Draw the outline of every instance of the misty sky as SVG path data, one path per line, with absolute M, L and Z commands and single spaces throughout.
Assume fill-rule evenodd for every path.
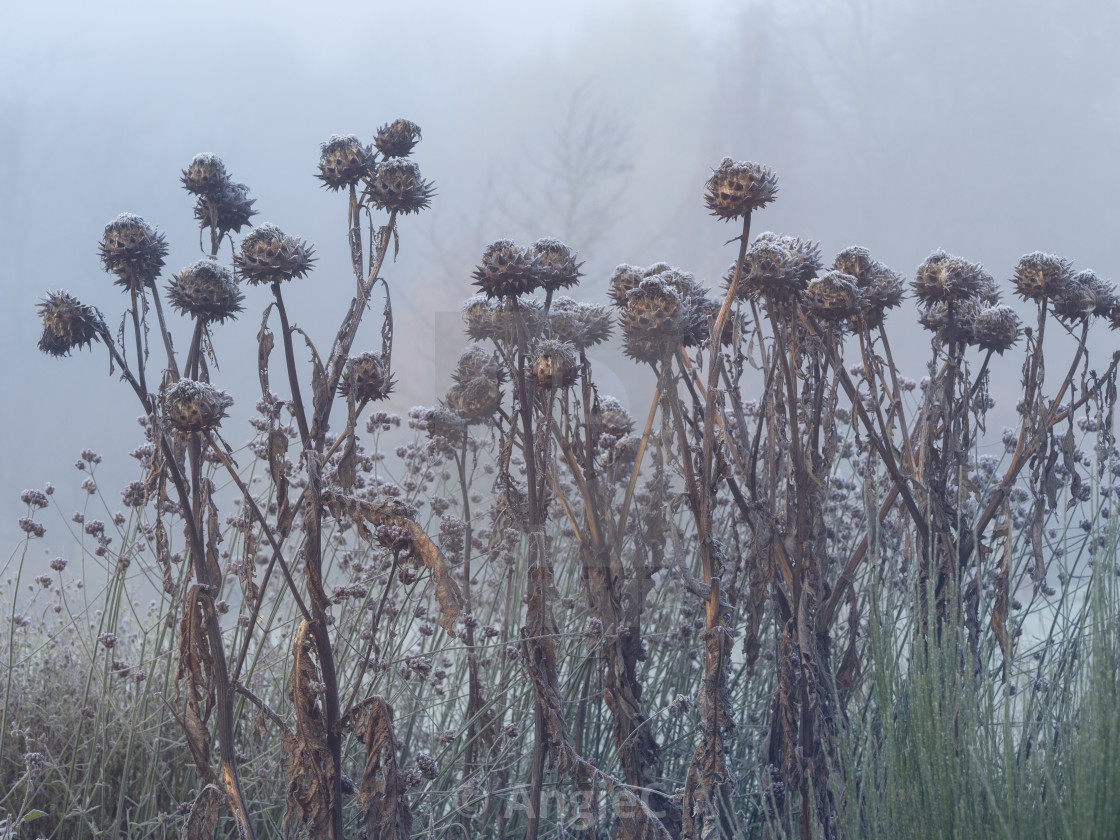
M 829 0 L 661 2 L 567 0 L 562 3 L 489 2 L 325 3 L 314 12 L 297 3 L 75 3 L 9 4 L 0 34 L 0 273 L 6 292 L 0 341 L 6 364 L 0 418 L 9 445 L 0 450 L 0 540 L 16 545 L 20 490 L 55 482 L 64 512 L 83 504 L 73 461 L 84 446 L 103 453 L 101 488 L 112 510 L 137 469 L 127 453 L 140 441 L 135 398 L 108 370 L 103 348 L 58 361 L 38 354 L 35 303 L 47 290 L 67 289 L 118 324 L 125 300 L 98 264 L 96 246 L 104 225 L 122 211 L 137 212 L 169 236 L 168 273 L 198 258 L 198 231 L 177 176 L 196 152 L 215 152 L 257 200 L 258 217 L 314 243 L 320 258 L 311 277 L 289 289 L 295 318 L 322 346 L 328 345 L 352 285 L 345 253 L 345 203 L 314 180 L 319 144 L 335 133 L 354 133 L 368 143 L 378 126 L 399 116 L 413 119 L 425 133 L 413 156 L 439 191 L 429 212 L 402 221 L 400 258 L 387 269 L 398 320 L 394 365 L 400 386 L 391 411 L 435 401 L 453 358 L 457 302 L 470 294 L 470 273 L 486 243 L 506 235 L 522 241 L 555 234 L 582 252 L 587 277 L 579 294 L 600 299 L 613 265 L 666 260 L 716 287 L 735 253 L 722 243 L 737 232 L 706 216 L 700 197 L 704 180 L 723 155 L 768 163 L 781 179 L 780 199 L 755 219 L 754 232 L 770 229 L 820 240 L 827 261 L 846 245 L 859 244 L 907 275 L 936 247 L 982 263 L 1004 281 L 1020 255 L 1033 249 L 1060 253 L 1112 280 L 1120 279 L 1113 239 L 1117 226 L 1115 150 L 1120 142 L 1120 24 L 1114 2 Z M 212 377 L 249 411 L 255 398 L 254 339 L 266 294 L 249 289 L 243 318 L 214 335 L 221 370 Z M 604 359 L 604 391 L 638 389 L 649 373 Z M 47 516 L 48 537 L 31 547 L 36 554 L 69 550 L 59 518 Z M 236 445 L 250 434 L 237 411 L 226 437 Z M 1118 336 L 1098 329 L 1097 350 L 1111 352 Z M 923 375 L 920 334 L 912 358 L 914 378 Z M 898 335 L 914 339 L 913 319 L 897 324 Z M 174 325 L 181 347 L 188 338 L 181 320 Z

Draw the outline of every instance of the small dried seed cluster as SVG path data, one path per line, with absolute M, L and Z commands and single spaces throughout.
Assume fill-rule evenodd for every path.
M 211 228 L 220 240 L 230 231 L 240 232 L 242 228 L 249 225 L 251 217 L 257 213 L 252 206 L 255 200 L 249 198 L 248 186 L 233 181 L 220 158 L 211 153 L 200 153 L 194 157 L 182 174 L 181 180 L 185 189 L 198 198 L 193 213 L 201 229 Z
M 163 266 L 168 250 L 165 236 L 159 233 L 138 216 L 130 213 L 122 213 L 105 227 L 99 246 L 99 252 L 103 267 L 117 276 L 115 282 L 127 289 L 139 291 L 146 287 L 152 287 Z
M 193 263 L 172 276 L 167 287 L 168 300 L 173 307 L 204 322 L 223 322 L 228 318 L 234 318 L 243 308 L 244 295 L 239 288 L 230 269 L 221 265 L 214 258 L 206 258 Z
M 386 363 L 380 354 L 368 352 L 347 360 L 342 377 L 339 382 L 339 393 L 345 397 L 353 397 L 357 402 L 377 401 L 385 399 L 389 396 L 395 383 Z
M 234 255 L 234 268 L 239 280 L 255 285 L 285 281 L 306 275 L 310 270 L 314 259 L 312 247 L 302 240 L 286 235 L 274 224 L 266 223 L 255 228 L 242 242 L 239 252 Z
M 99 311 L 92 307 L 82 304 L 66 291 L 50 292 L 37 306 L 42 322 L 42 334 L 37 345 L 42 352 L 55 356 L 68 355 L 72 349 L 89 345 L 107 333 L 107 328 Z
M 225 392 L 218 389 L 207 383 L 189 379 L 181 379 L 169 385 L 163 390 L 161 400 L 165 419 L 177 430 L 184 433 L 202 432 L 216 429 L 233 403 L 232 398 Z

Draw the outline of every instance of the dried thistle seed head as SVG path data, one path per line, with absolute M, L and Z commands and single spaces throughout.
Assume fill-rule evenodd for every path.
M 207 383 L 188 379 L 181 379 L 164 387 L 161 399 L 165 419 L 177 430 L 184 433 L 209 431 L 218 427 L 234 402 L 229 395 Z
M 1004 305 L 993 305 L 982 308 L 976 315 L 972 324 L 972 331 L 970 343 L 988 351 L 994 351 L 1001 355 L 1018 341 L 1020 334 L 1020 319 L 1011 307 Z
M 861 317 L 868 327 L 876 327 L 882 324 L 886 311 L 896 308 L 900 305 L 904 295 L 904 285 L 902 276 L 881 263 L 876 262 L 871 272 L 866 286 L 861 284 Z
M 441 406 L 420 409 L 417 418 L 417 426 L 426 431 L 431 438 L 444 441 L 454 446 L 461 445 L 466 435 L 467 425 L 463 418 L 453 411 Z
M 979 298 L 982 292 L 990 294 L 992 284 L 985 279 L 990 277 L 980 264 L 969 262 L 937 249 L 919 266 L 911 286 L 919 300 L 924 304 L 959 302 Z
M 940 301 L 928 304 L 919 313 L 919 321 L 924 328 L 934 333 L 943 342 L 957 341 L 972 342 L 974 324 L 984 305 L 974 298 L 965 300 L 948 302 Z
M 615 269 L 609 281 L 609 294 L 614 305 L 620 308 L 626 306 L 626 297 L 629 292 L 637 288 L 641 281 L 645 276 L 644 269 L 628 264 L 620 264 Z
M 624 337 L 625 353 L 640 361 L 654 362 L 676 351 L 684 335 L 688 310 L 675 289 L 654 277 L 643 280 L 638 288 L 628 294 L 627 303 L 620 316 Z
M 321 151 L 318 177 L 328 189 L 335 190 L 351 186 L 370 174 L 370 167 L 373 155 L 370 149 L 362 144 L 355 135 L 331 135 L 327 142 L 321 144 Z
M 93 307 L 82 304 L 66 291 L 49 292 L 37 306 L 42 322 L 42 334 L 37 346 L 42 352 L 55 356 L 68 355 L 73 349 L 89 345 L 108 334 L 107 328 L 99 311 Z
M 634 422 L 628 411 L 624 408 L 619 400 L 611 396 L 601 396 L 592 411 L 592 421 L 600 433 L 615 439 L 621 439 L 630 434 L 633 429 Z
M 530 293 L 541 286 L 541 273 L 539 262 L 530 250 L 517 245 L 511 239 L 500 239 L 487 246 L 483 253 L 482 261 L 472 274 L 476 286 L 489 298 L 514 298 Z
M 725 220 L 739 219 L 775 200 L 778 189 L 776 175 L 768 168 L 753 162 L 740 162 L 726 156 L 705 184 L 705 203 L 713 215 Z
M 105 227 L 102 239 L 99 244 L 99 252 L 103 267 L 117 276 L 116 283 L 126 288 L 139 290 L 146 286 L 152 286 L 164 264 L 168 249 L 165 237 L 150 226 L 138 215 L 123 213 Z
M 421 138 L 421 130 L 418 125 L 408 120 L 399 118 L 389 123 L 385 124 L 378 129 L 374 140 L 374 144 L 379 152 L 386 158 L 394 158 L 407 156 Z
M 230 178 L 221 159 L 216 155 L 209 153 L 200 153 L 193 158 L 187 168 L 182 171 L 181 180 L 185 189 L 190 193 L 200 196 L 207 196 L 215 194 L 225 187 Z
M 570 344 L 552 339 L 541 341 L 537 347 L 530 366 L 530 374 L 537 386 L 543 389 L 557 389 L 569 387 L 575 383 L 578 371 L 578 363 L 574 348 Z
M 172 306 L 185 314 L 189 314 L 201 321 L 208 323 L 216 321 L 220 323 L 227 318 L 234 318 L 243 308 L 242 304 L 244 297 L 235 280 L 232 271 L 210 257 L 193 263 L 172 276 L 167 287 L 168 299 Z
M 471 344 L 462 353 L 457 362 L 456 370 L 453 374 L 453 378 L 457 384 L 463 385 L 476 379 L 485 378 L 499 384 L 505 380 L 505 369 L 498 355 L 489 351 L 478 344 Z
M 466 324 L 466 330 L 470 338 L 476 341 L 484 341 L 493 338 L 494 330 L 493 311 L 496 303 L 483 295 L 474 295 L 463 304 L 463 317 Z
M 602 448 L 603 464 L 615 473 L 615 477 L 620 479 L 628 475 L 636 460 L 640 442 L 640 438 L 632 434 L 628 434 L 614 441 L 608 446 Z
M 240 251 L 234 255 L 234 267 L 239 280 L 255 285 L 284 281 L 304 276 L 310 271 L 314 260 L 312 247 L 302 240 L 286 235 L 275 225 L 266 223 L 257 227 L 242 241 Z
M 443 402 L 446 407 L 457 414 L 469 426 L 491 421 L 497 413 L 501 405 L 502 393 L 496 382 L 486 378 L 477 378 L 463 384 L 455 384 L 446 393 Z
M 1053 310 L 1058 317 L 1070 321 L 1083 321 L 1092 316 L 1108 316 L 1118 302 L 1114 285 L 1102 281 L 1092 270 L 1084 270 L 1071 275 L 1064 289 L 1052 299 Z
M 221 189 L 210 195 L 200 197 L 194 209 L 194 217 L 199 222 L 200 230 L 213 226 L 217 231 L 219 236 L 223 236 L 229 231 L 240 232 L 242 228 L 248 226 L 252 216 L 257 214 L 253 207 L 256 199 L 249 198 L 249 188 L 243 183 L 228 183 Z
M 339 393 L 345 397 L 351 397 L 360 402 L 381 400 L 388 397 L 395 384 L 387 365 L 380 354 L 368 352 L 347 360 L 342 377 L 339 382 Z
M 577 254 L 569 246 L 554 238 L 547 237 L 536 240 L 531 247 L 531 252 L 536 258 L 541 270 L 541 287 L 546 291 L 555 291 L 562 288 L 568 288 L 578 284 L 581 273 L 579 269 L 583 265 L 576 260 Z
M 769 304 L 784 305 L 798 299 L 808 284 L 808 274 L 785 246 L 777 242 L 756 240 L 746 253 L 736 287 L 736 296 L 745 299 L 763 297 Z M 735 267 L 731 266 L 728 281 L 734 276 Z
M 873 268 L 878 264 L 871 257 L 867 248 L 859 246 L 850 246 L 839 253 L 834 260 L 832 269 L 855 278 L 859 286 L 863 287 L 869 283 Z
M 415 162 L 401 158 L 393 158 L 376 165 L 369 180 L 367 190 L 371 202 L 382 210 L 404 214 L 416 213 L 430 206 L 432 198 L 435 194 L 433 184 L 422 178 L 419 167 Z
M 806 285 L 817 276 L 823 264 L 819 244 L 798 237 L 784 236 L 767 231 L 760 234 L 755 240 L 755 244 L 762 243 L 776 244 L 785 250 L 788 255 L 787 269 L 801 284 Z
M 583 351 L 604 341 L 610 336 L 612 324 L 608 306 L 575 301 L 566 297 L 554 298 L 549 313 L 549 325 L 553 336 L 558 340 L 572 344 L 577 351 Z
M 861 300 L 857 281 L 855 277 L 836 270 L 827 272 L 819 278 L 809 283 L 804 295 L 804 307 L 816 317 L 826 321 L 837 322 L 849 319 L 859 312 Z
M 1049 299 L 1056 299 L 1064 293 L 1069 284 L 1071 276 L 1071 263 L 1061 257 L 1036 251 L 1022 257 L 1016 267 L 1013 279 L 1017 294 L 1023 298 L 1040 304 Z

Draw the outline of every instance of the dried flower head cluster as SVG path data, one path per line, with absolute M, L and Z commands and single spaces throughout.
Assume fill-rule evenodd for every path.
M 234 256 L 234 268 L 239 280 L 255 285 L 280 282 L 304 276 L 310 271 L 314 259 L 312 247 L 302 240 L 286 235 L 275 225 L 266 223 L 257 227 L 242 241 L 240 249 Z
M 981 266 L 937 249 L 920 265 L 910 286 L 923 306 L 919 314 L 919 322 L 944 342 L 959 342 L 1001 354 L 1017 342 L 1020 332 L 1020 320 L 1011 308 L 999 304 L 1000 294 L 993 277 Z
M 161 397 L 161 401 L 164 417 L 179 432 L 187 433 L 211 431 L 217 428 L 234 401 L 227 393 L 216 388 L 208 383 L 189 379 L 181 379 L 164 387 Z
M 379 354 L 368 352 L 347 360 L 339 385 L 339 393 L 345 397 L 353 397 L 357 402 L 377 401 L 385 399 L 389 396 L 395 383 L 384 358 Z
M 468 299 L 464 306 L 463 312 L 468 334 L 475 341 L 493 340 L 499 343 L 515 345 L 522 339 L 530 342 L 541 334 L 546 324 L 543 303 L 533 298 L 490 299 L 481 294 Z
M 213 257 L 197 261 L 173 275 L 167 286 L 167 297 L 173 307 L 205 323 L 216 322 L 220 323 L 242 311 L 244 296 L 240 290 L 230 269 L 219 264 Z
M 37 306 L 42 322 L 42 333 L 37 346 L 42 352 L 56 356 L 68 355 L 73 349 L 88 346 L 103 336 L 108 336 L 108 330 L 99 311 L 91 306 L 84 305 L 66 291 L 50 292 Z
M 163 266 L 168 250 L 166 239 L 139 216 L 129 213 L 122 213 L 105 227 L 99 246 L 99 252 L 103 267 L 117 276 L 115 282 L 127 289 L 138 291 L 153 285 Z
M 182 174 L 181 180 L 185 190 L 198 197 L 193 214 L 202 229 L 210 228 L 217 238 L 223 238 L 229 231 L 238 232 L 250 223 L 250 218 L 257 213 L 253 208 L 255 200 L 249 198 L 249 189 L 245 184 L 233 182 L 220 157 L 210 153 L 200 153 L 194 157 Z
M 775 200 L 778 191 L 776 175 L 768 168 L 757 163 L 736 161 L 729 157 L 725 157 L 705 185 L 704 201 L 713 215 L 725 220 L 737 219 L 747 216 Z
M 505 377 L 505 370 L 498 358 L 490 354 L 479 345 L 469 345 L 460 356 L 453 377 L 454 383 L 445 395 L 443 402 L 445 407 L 456 415 L 467 425 L 474 425 L 491 421 L 499 410 L 502 398 L 501 385 Z
M 841 251 L 834 260 L 832 268 L 854 278 L 858 287 L 860 298 L 859 318 L 869 327 L 876 327 L 881 325 L 887 311 L 898 307 L 904 298 L 904 282 L 901 275 L 881 262 L 872 258 L 866 248 L 852 246 Z
M 802 239 L 766 232 L 757 237 L 747 252 L 735 283 L 735 294 L 742 299 L 762 299 L 769 310 L 786 315 L 804 293 L 821 268 L 820 252 L 816 244 Z M 735 277 L 736 268 L 732 265 L 726 281 L 729 285 Z

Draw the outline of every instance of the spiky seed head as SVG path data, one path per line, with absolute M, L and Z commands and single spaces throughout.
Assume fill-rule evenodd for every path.
M 500 408 L 502 395 L 497 383 L 493 380 L 486 378 L 477 378 L 463 384 L 455 384 L 447 392 L 443 401 L 446 407 L 457 414 L 468 425 L 480 424 L 492 420 Z
M 161 399 L 165 419 L 177 430 L 184 433 L 209 431 L 217 428 L 233 403 L 232 398 L 225 392 L 214 387 L 208 383 L 189 379 L 181 379 L 164 387 Z
M 516 310 L 512 300 L 499 301 L 490 299 L 480 294 L 468 299 L 463 310 L 469 336 L 476 341 L 492 340 L 504 344 L 516 344 L 522 334 L 529 342 L 540 334 L 544 326 L 543 305 L 537 300 L 530 298 L 522 298 L 516 301 Z
M 899 307 L 904 296 L 904 283 L 901 275 L 881 263 L 876 262 L 871 272 L 866 286 L 861 285 L 861 311 L 860 316 L 869 327 L 877 327 L 882 324 L 886 311 Z
M 546 291 L 555 291 L 562 288 L 568 288 L 578 284 L 581 273 L 579 269 L 583 265 L 576 260 L 577 254 L 569 246 L 554 238 L 547 237 L 536 240 L 531 247 L 532 254 L 536 257 L 541 269 L 541 287 Z
M 223 322 L 227 318 L 235 318 L 243 309 L 242 304 L 244 297 L 235 280 L 232 271 L 210 257 L 193 263 L 172 276 L 167 287 L 168 300 L 173 307 L 204 322 Z
M 827 272 L 819 278 L 809 283 L 804 295 L 804 307 L 815 316 L 825 321 L 838 322 L 851 318 L 859 312 L 861 299 L 856 277 L 836 270 Z
M 803 287 L 816 277 L 823 265 L 819 244 L 814 242 L 796 237 L 780 235 L 768 231 L 762 233 L 755 239 L 755 243 L 769 243 L 778 245 L 785 250 L 788 255 L 787 269 Z
M 1052 299 L 1053 310 L 1058 317 L 1068 321 L 1083 321 L 1092 316 L 1108 316 L 1118 302 L 1115 287 L 1101 279 L 1090 269 L 1071 274 L 1065 289 Z
M 321 147 L 318 178 L 322 180 L 328 189 L 335 190 L 351 186 L 370 174 L 370 166 L 373 156 L 371 150 L 362 144 L 355 135 L 332 135 Z
M 415 145 L 421 138 L 421 130 L 418 125 L 408 120 L 399 118 L 389 123 L 385 124 L 378 129 L 374 140 L 374 144 L 378 151 L 386 158 L 404 157 L 410 154 Z
M 629 434 L 615 440 L 604 438 L 600 441 L 606 441 L 608 445 L 601 447 L 603 464 L 612 471 L 612 478 L 616 480 L 628 477 L 635 461 L 640 444 L 640 438 L 633 434 Z
M 530 368 L 530 373 L 537 386 L 542 389 L 560 389 L 570 387 L 577 381 L 578 365 L 575 349 L 570 344 L 552 339 L 540 342 L 535 351 Z
M 302 240 L 286 235 L 275 225 L 266 223 L 257 227 L 242 241 L 240 249 L 234 256 L 234 268 L 239 280 L 255 285 L 285 281 L 304 276 L 310 271 L 314 260 L 312 247 Z
M 49 292 L 37 306 L 42 322 L 42 334 L 37 346 L 42 352 L 55 356 L 66 356 L 75 348 L 87 347 L 107 334 L 107 328 L 98 309 L 83 304 L 67 292 Z
M 210 195 L 200 197 L 194 208 L 194 217 L 199 222 L 200 230 L 212 226 L 216 228 L 219 236 L 224 236 L 228 231 L 240 232 L 242 228 L 249 225 L 252 216 L 256 215 L 253 205 L 256 200 L 249 198 L 249 189 L 244 183 L 226 183 L 223 188 Z
M 415 162 L 401 158 L 393 158 L 377 164 L 368 183 L 368 194 L 372 203 L 382 210 L 403 214 L 416 213 L 430 206 L 432 198 L 435 194 L 434 185 L 422 177 L 418 166 Z
M 1000 302 L 1002 295 L 998 284 L 993 275 L 980 265 L 976 278 L 977 283 L 976 296 L 980 302 L 988 306 L 993 306 Z
M 990 277 L 982 266 L 951 255 L 941 250 L 936 250 L 919 266 L 911 286 L 919 300 L 924 304 L 959 302 L 979 298 L 981 293 L 990 294 L 992 285 L 985 280 Z
M 615 269 L 609 281 L 609 294 L 614 305 L 621 308 L 625 306 L 627 294 L 638 286 L 644 277 L 644 269 L 630 264 L 620 264 Z
M 855 278 L 860 287 L 867 285 L 876 262 L 871 256 L 867 248 L 859 246 L 850 246 L 839 253 L 834 260 L 832 269 Z
M 489 298 L 514 298 L 530 293 L 541 286 L 541 271 L 539 263 L 531 250 L 517 245 L 511 239 L 500 239 L 487 246 L 483 253 L 481 262 L 472 274 L 476 286 Z
M 1049 299 L 1057 299 L 1067 290 L 1071 276 L 1071 265 L 1069 261 L 1055 255 L 1036 251 L 1023 256 L 1017 264 L 1012 281 L 1019 296 L 1040 304 Z
M 610 336 L 612 325 L 610 312 L 608 306 L 576 301 L 570 298 L 561 296 L 553 299 L 549 315 L 549 325 L 553 336 L 558 340 L 572 344 L 577 351 L 583 351 L 604 341 Z
M 105 227 L 102 239 L 98 245 L 103 268 L 117 276 L 116 283 L 126 288 L 139 290 L 146 286 L 153 286 L 163 266 L 168 249 L 165 237 L 149 225 L 139 216 L 129 213 L 122 213 Z
M 971 342 L 973 338 L 973 328 L 977 317 L 983 309 L 983 305 L 976 299 L 970 298 L 958 301 L 939 301 L 925 305 L 919 315 L 919 321 L 923 327 L 937 335 L 938 339 L 944 342 L 957 341 Z
M 1020 319 L 1011 307 L 1004 305 L 984 306 L 976 315 L 972 325 L 971 343 L 985 350 L 997 352 L 1001 355 L 1018 341 L 1020 334 Z
M 429 437 L 445 441 L 453 445 L 460 445 L 465 437 L 467 426 L 463 419 L 456 413 L 442 406 L 415 410 L 416 426 L 428 433 Z
M 775 241 L 756 240 L 745 255 L 736 286 L 736 295 L 742 299 L 763 297 L 773 304 L 786 304 L 797 299 L 809 283 L 803 268 L 784 245 Z M 734 264 L 729 271 L 727 282 L 734 276 L 735 268 Z
M 456 383 L 462 385 L 479 378 L 486 378 L 500 384 L 505 378 L 505 369 L 498 355 L 487 350 L 479 344 L 471 343 L 461 354 L 457 362 L 456 369 L 452 376 Z
M 627 294 L 627 303 L 620 316 L 624 337 L 625 353 L 640 361 L 654 362 L 674 352 L 683 338 L 688 312 L 684 303 L 675 289 L 655 277 L 644 279 L 639 286 Z
M 740 162 L 726 156 L 705 184 L 705 203 L 713 215 L 725 220 L 731 220 L 741 218 L 775 200 L 778 189 L 776 176 L 769 168 L 753 162 Z
M 181 180 L 185 189 L 190 193 L 200 196 L 209 196 L 221 191 L 229 181 L 230 177 L 221 159 L 216 155 L 209 153 L 200 153 L 193 158 L 187 168 L 182 171 Z
M 630 414 L 615 397 L 605 395 L 599 398 L 598 402 L 592 413 L 592 420 L 601 434 L 617 439 L 623 438 L 633 430 L 634 422 Z
M 339 381 L 339 392 L 344 397 L 352 396 L 357 402 L 378 401 L 387 398 L 393 389 L 394 382 L 387 365 L 380 354 L 368 352 L 347 360 L 342 376 Z

